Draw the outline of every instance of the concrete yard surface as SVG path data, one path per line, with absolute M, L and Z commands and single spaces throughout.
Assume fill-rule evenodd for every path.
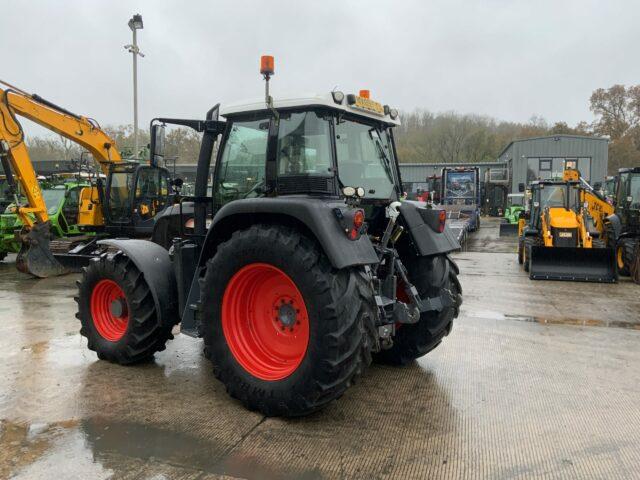
M 465 304 L 452 332 L 437 349 L 405 369 L 373 365 L 359 382 L 322 412 L 300 419 L 268 418 L 249 411 L 228 397 L 202 353 L 202 341 L 179 335 L 151 362 L 127 368 L 99 361 L 80 335 L 74 300 L 76 275 L 39 280 L 17 273 L 12 261 L 0 263 L 0 479 L 197 479 L 234 478 L 268 479 L 555 478 L 637 478 L 640 474 L 640 330 L 640 287 L 625 280 L 615 285 L 530 281 L 516 263 L 514 240 L 496 239 L 497 223 L 483 220 L 483 226 L 472 239 L 468 251 L 454 255 L 460 268 Z

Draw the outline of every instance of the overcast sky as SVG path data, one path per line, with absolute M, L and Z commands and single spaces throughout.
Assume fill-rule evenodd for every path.
M 416 108 L 483 114 L 505 120 L 526 121 L 536 114 L 552 122 L 563 120 L 572 125 L 581 120 L 592 120 L 587 103 L 592 90 L 617 83 L 640 84 L 639 29 L 640 1 L 571 0 L 403 1 L 241 1 L 4 1 L 0 33 L 3 39 L 1 79 L 105 124 L 132 123 L 132 58 L 122 47 L 132 40 L 127 21 L 135 12 L 143 15 L 144 29 L 139 34 L 139 45 L 146 57 L 139 61 L 140 125 L 145 127 L 153 116 L 202 117 L 211 105 L 261 96 L 264 90 L 258 68 L 260 54 L 274 54 L 277 71 L 272 83 L 273 95 L 329 91 L 335 87 L 348 93 L 368 87 L 373 98 L 404 110 Z M 29 126 L 27 132 L 42 132 Z

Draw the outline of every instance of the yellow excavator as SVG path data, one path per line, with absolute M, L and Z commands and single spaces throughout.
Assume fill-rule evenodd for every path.
M 545 180 L 535 181 L 530 184 L 531 194 L 528 212 L 519 222 L 518 258 L 532 279 L 587 281 L 611 283 L 617 281 L 617 273 L 614 249 L 607 246 L 605 231 L 605 221 L 610 205 L 598 196 L 595 192 L 580 176 L 578 170 L 565 170 L 562 180 Z
M 171 184 L 168 169 L 158 166 L 159 158 L 152 158 L 149 165 L 143 165 L 136 162 L 124 162 L 112 138 L 103 131 L 95 120 L 71 112 L 35 94 L 28 93 L 1 80 L 0 82 L 5 88 L 0 88 L 0 158 L 10 191 L 16 191 L 18 182 L 27 201 L 25 206 L 20 204 L 16 195 L 17 214 L 25 227 L 21 235 L 23 245 L 16 262 L 18 269 L 38 277 L 46 277 L 65 273 L 77 263 L 87 260 L 92 254 L 89 250 L 94 246 L 95 239 L 76 251 L 54 254 L 50 248 L 51 233 L 47 209 L 27 147 L 24 132 L 16 116 L 22 116 L 76 143 L 90 152 L 106 179 L 106 185 L 99 176 L 92 186 L 83 189 L 80 196 L 79 227 L 86 231 L 122 236 L 151 236 L 155 216 L 171 203 Z M 158 139 L 163 139 L 164 130 L 157 128 L 153 130 L 162 134 Z M 160 140 L 152 138 L 152 143 Z

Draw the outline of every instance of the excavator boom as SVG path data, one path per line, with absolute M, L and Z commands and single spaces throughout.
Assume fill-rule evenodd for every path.
M 41 277 L 63 274 L 65 270 L 55 259 L 49 248 L 50 226 L 47 210 L 25 141 L 24 131 L 16 116 L 22 116 L 80 145 L 91 153 L 106 175 L 109 171 L 109 164 L 122 162 L 120 154 L 115 147 L 115 143 L 93 120 L 70 112 L 36 95 L 30 94 L 0 80 L 8 89 L 0 89 L 0 156 L 7 178 L 19 182 L 29 205 L 17 207 L 16 212 L 26 229 L 23 236 L 23 247 L 18 255 L 17 266 L 19 270 Z M 15 185 L 9 185 L 15 189 Z

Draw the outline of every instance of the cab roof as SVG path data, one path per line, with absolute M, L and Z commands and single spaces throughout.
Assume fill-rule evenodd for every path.
M 399 117 L 392 119 L 389 113 L 378 113 L 360 108 L 350 103 L 354 98 L 361 98 L 354 95 L 348 95 L 342 94 L 343 98 L 341 102 L 334 101 L 334 96 L 343 92 L 329 92 L 325 94 L 304 94 L 296 96 L 280 97 L 273 97 L 273 106 L 277 109 L 289 109 L 301 107 L 313 107 L 318 106 L 348 112 L 353 115 L 375 120 L 380 121 L 391 126 L 396 126 L 400 125 Z M 221 107 L 220 115 L 226 118 L 245 113 L 264 111 L 268 110 L 264 98 L 259 98 L 226 105 Z M 384 106 L 384 111 L 388 112 L 391 110 L 388 106 Z M 381 107 L 379 103 L 372 101 Z

